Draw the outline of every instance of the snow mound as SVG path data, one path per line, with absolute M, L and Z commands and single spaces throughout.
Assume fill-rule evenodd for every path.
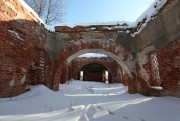
M 33 85 L 35 86 L 30 86 L 30 93 L 35 94 L 33 93 L 38 93 L 39 95 L 44 94 L 51 94 L 55 92 L 51 90 L 50 89 L 43 85 Z

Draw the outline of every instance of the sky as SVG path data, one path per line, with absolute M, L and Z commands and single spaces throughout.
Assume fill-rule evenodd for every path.
M 134 22 L 151 4 L 154 0 L 64 0 L 65 4 L 65 8 L 66 14 L 64 19 L 64 23 L 76 24 L 79 23 L 89 23 L 104 22 L 123 21 Z
M 104 57 L 108 57 L 106 55 L 99 53 L 85 53 L 87 54 L 83 54 L 78 57 L 88 57 L 86 58 L 93 57 L 99 57 L 97 58 Z

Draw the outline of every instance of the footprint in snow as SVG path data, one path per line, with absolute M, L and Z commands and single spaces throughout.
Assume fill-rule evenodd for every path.
M 114 112 L 110 110 L 104 109 L 103 107 L 99 106 L 97 106 L 98 109 L 105 110 L 109 113 L 107 114 L 114 115 Z
M 114 115 L 114 112 L 113 112 L 109 110 L 108 109 L 108 113 L 111 115 Z
M 130 119 L 128 117 L 125 116 L 122 118 L 126 119 Z

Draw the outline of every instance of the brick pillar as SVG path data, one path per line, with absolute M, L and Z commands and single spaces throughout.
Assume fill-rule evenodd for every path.
M 128 74 L 125 73 L 122 77 L 122 83 L 124 86 L 128 86 L 129 81 L 128 83 L 129 79 L 129 78 Z
M 68 80 L 71 80 L 72 76 L 72 66 L 70 65 L 68 65 Z
M 138 86 L 139 90 L 139 93 L 145 95 L 145 96 L 149 96 L 150 95 L 149 88 L 149 87 L 146 81 L 142 79 L 140 79 L 138 83 L 139 83 L 139 88 Z
M 65 62 L 63 64 L 61 76 L 60 81 L 61 84 L 66 83 L 67 80 L 68 82 L 68 64 L 69 63 Z
M 136 86 L 138 93 L 148 96 L 149 94 L 149 87 L 147 82 L 143 79 L 142 78 L 140 72 L 140 67 L 138 61 L 136 61 L 136 73 L 137 71 L 136 78 Z
M 134 94 L 137 93 L 135 85 L 136 85 L 135 80 L 134 80 L 131 78 L 129 78 L 128 81 L 128 91 L 130 94 Z
M 59 85 L 61 77 L 63 65 L 59 65 L 58 68 L 54 68 L 56 67 L 54 63 L 53 62 L 52 67 L 51 71 L 52 69 L 51 74 L 52 74 L 51 83 L 51 89 L 55 91 L 58 91 L 59 89 Z

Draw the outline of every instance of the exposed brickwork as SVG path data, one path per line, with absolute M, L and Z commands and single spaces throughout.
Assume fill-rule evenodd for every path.
M 62 84 L 66 82 L 67 80 L 68 82 L 68 70 L 69 72 L 68 68 L 68 64 L 66 63 L 64 63 L 62 69 L 61 78 L 60 83 Z
M 178 41 L 174 43 L 165 48 L 163 48 L 157 51 L 157 55 L 159 67 L 159 71 L 161 80 L 161 85 L 163 88 L 163 94 L 166 95 L 180 96 L 180 41 Z
M 177 11 L 179 11 L 179 6 L 180 2 L 175 0 L 169 0 L 161 10 L 158 17 L 148 23 L 145 29 L 143 29 L 136 39 L 141 42 L 137 43 L 139 47 L 138 53 L 138 57 L 136 65 L 136 77 L 137 75 L 136 82 L 137 82 L 136 87 L 138 92 L 145 95 L 153 95 L 158 96 L 167 95 L 171 95 L 175 96 L 180 97 L 180 88 L 179 84 L 180 74 L 179 57 L 180 53 L 179 38 L 179 30 L 178 26 L 180 25 L 180 17 Z M 153 78 L 153 74 L 152 70 L 153 70 L 150 56 L 151 54 L 152 53 L 156 53 L 159 73 L 160 79 L 160 84 L 157 79 Z M 153 88 L 150 87 L 152 86 L 162 86 L 163 90 L 157 90 Z M 173 15 L 177 15 L 172 17 L 169 17 Z M 158 27 L 155 30 L 154 27 Z
M 129 78 L 127 74 L 124 74 L 122 78 L 122 81 L 123 85 L 128 86 L 129 80 Z
M 0 46 L 1 44 L 0 51 L 0 97 L 14 96 L 20 94 L 28 89 L 27 84 L 34 84 L 45 83 L 46 79 L 45 77 L 46 67 L 46 61 L 48 57 L 44 49 L 45 39 L 46 34 L 44 29 L 42 28 L 38 30 L 39 24 L 34 20 L 38 20 L 31 14 L 27 12 L 17 0 L 6 0 L 6 3 L 1 1 L 0 2 L 0 21 Z M 22 15 L 24 19 L 16 19 L 18 15 L 18 14 L 22 13 Z M 15 7 L 13 9 L 6 4 L 8 3 Z
M 179 66 L 180 58 L 180 42 L 178 41 L 176 41 L 176 42 L 164 48 L 162 48 L 158 50 L 156 50 L 158 66 L 159 70 L 159 74 L 161 83 L 158 83 L 156 79 L 155 81 L 152 75 L 152 71 L 151 66 L 150 60 L 151 62 L 150 57 L 149 57 L 153 50 L 149 51 L 146 53 L 147 61 L 146 63 L 142 65 L 143 69 L 145 69 L 146 72 L 149 77 L 149 79 L 145 81 L 141 75 L 140 72 L 140 67 L 138 63 L 136 65 L 137 78 L 136 79 L 138 82 L 138 89 L 141 94 L 147 95 L 151 94 L 152 95 L 161 96 L 163 93 L 163 95 L 167 95 L 180 96 L 180 86 L 179 82 L 180 76 L 180 64 Z M 156 90 L 151 88 L 150 86 L 161 86 L 163 87 L 163 91 Z M 142 50 L 145 51 L 145 48 Z
M 87 49 L 104 49 L 113 53 L 117 55 L 120 53 L 122 53 L 122 51 L 120 51 L 116 52 L 115 47 L 116 46 L 112 46 L 114 45 L 108 47 L 108 49 L 106 46 L 105 48 L 103 43 L 99 43 L 98 41 L 93 41 L 95 42 L 83 43 L 80 45 L 76 45 L 66 46 L 63 52 L 62 50 L 58 55 L 55 61 L 54 62 L 55 66 L 56 64 L 55 70 L 60 71 L 60 70 L 62 71 L 59 66 L 63 63 L 67 61 L 67 58 L 80 50 Z M 59 74 L 59 71 L 58 74 L 57 72 L 55 76 L 54 74 L 54 80 L 56 83 L 57 86 L 58 84 L 58 80 L 62 80 L 59 78 L 61 78 Z M 125 53 L 129 54 L 128 53 L 127 51 L 124 51 L 125 56 L 126 55 Z

